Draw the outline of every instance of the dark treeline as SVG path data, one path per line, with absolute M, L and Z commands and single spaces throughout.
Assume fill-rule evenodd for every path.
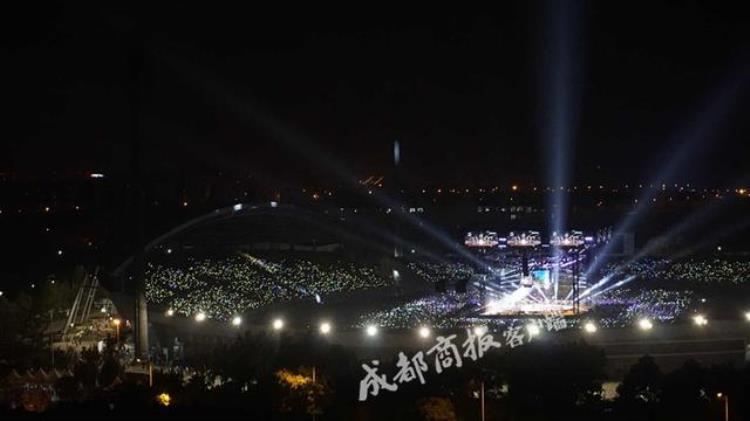
M 542 342 L 529 344 L 511 351 L 488 353 L 478 364 L 466 360 L 463 367 L 449 369 L 438 375 L 432 373 L 421 386 L 417 381 L 401 386 L 397 392 L 382 391 L 362 404 L 356 398 L 364 372 L 351 351 L 315 338 L 298 339 L 247 335 L 229 344 L 219 344 L 187 352 L 181 365 L 155 374 L 153 386 L 149 387 L 144 378 L 127 373 L 117 360 L 107 353 L 85 352 L 74 358 L 59 358 L 58 366 L 66 364 L 71 376 L 59 379 L 54 385 L 56 399 L 36 406 L 47 408 L 43 413 L 33 413 L 23 410 L 40 397 L 22 396 L 16 408 L 6 403 L 0 413 L 3 419 L 89 418 L 152 417 L 183 419 L 206 417 L 295 420 L 315 418 L 319 420 L 359 419 L 364 420 L 427 420 L 480 419 L 480 384 L 485 386 L 486 420 L 698 420 L 721 419 L 725 402 L 716 395 L 729 396 L 732 419 L 742 419 L 749 411 L 745 398 L 750 390 L 750 368 L 739 369 L 731 366 L 706 366 L 691 360 L 675 371 L 662 373 L 649 355 L 641 358 L 621 380 L 616 399 L 606 400 L 603 391 L 605 357 L 600 349 L 581 343 L 557 345 Z M 391 361 L 383 361 L 382 366 L 391 379 Z M 168 407 L 157 397 L 163 394 L 170 396 Z M 10 367 L 4 366 L 2 374 L 8 373 Z

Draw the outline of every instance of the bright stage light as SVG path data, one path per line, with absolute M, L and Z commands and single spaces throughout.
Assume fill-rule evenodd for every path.
M 424 326 L 420 328 L 418 333 L 420 337 L 425 339 L 430 337 L 431 335 L 431 331 L 428 327 Z
M 235 316 L 232 320 L 232 325 L 235 326 L 240 326 L 242 322 L 242 320 L 240 316 Z
M 205 321 L 207 317 L 205 313 L 204 312 L 200 312 L 195 315 L 195 321 L 197 322 L 201 322 Z
M 698 314 L 700 315 L 695 315 L 693 318 L 693 322 L 698 326 L 704 326 L 708 324 L 708 321 L 706 317 L 702 315 Z
M 596 333 L 598 329 L 597 325 L 593 322 L 589 321 L 584 324 L 584 331 L 587 333 L 591 334 Z
M 328 322 L 324 322 L 320 324 L 319 329 L 321 334 L 326 335 L 330 333 L 332 329 L 332 327 L 330 323 Z
M 645 318 L 642 318 L 638 323 L 639 328 L 642 330 L 647 331 L 652 329 L 653 328 L 653 324 L 649 319 Z
M 366 334 L 371 337 L 372 337 L 376 336 L 378 332 L 378 328 L 374 325 L 368 325 L 366 329 Z
M 484 335 L 487 331 L 487 327 L 485 326 L 477 326 L 475 327 L 474 327 L 473 331 L 475 335 L 480 336 Z
M 274 330 L 281 330 L 284 326 L 284 322 L 282 319 L 278 318 L 272 322 L 272 326 Z

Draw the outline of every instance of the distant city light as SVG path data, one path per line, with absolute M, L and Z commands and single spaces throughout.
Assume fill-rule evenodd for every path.
M 275 201 L 271 201 L 270 204 L 270 205 L 272 208 L 276 208 L 278 205 L 279 204 Z
M 708 324 L 708 321 L 706 317 L 702 315 L 698 314 L 700 315 L 696 315 L 693 317 L 693 321 L 696 325 L 700 326 L 704 326 Z
M 284 321 L 282 319 L 278 318 L 274 320 L 272 324 L 273 329 L 278 331 L 279 330 L 283 329 L 284 325 Z
M 232 320 L 232 325 L 235 326 L 240 326 L 242 322 L 242 320 L 240 316 L 235 316 Z
M 378 332 L 378 328 L 374 325 L 368 325 L 366 329 L 366 334 L 371 337 L 374 337 Z
M 57 253 L 58 256 L 60 256 L 64 253 L 63 252 L 62 250 L 58 250 Z
M 420 328 L 418 333 L 421 338 L 428 338 L 431 336 L 431 332 L 430 328 L 424 326 Z
M 598 329 L 596 324 L 593 322 L 589 321 L 584 324 L 584 331 L 591 334 L 597 332 Z
M 240 203 L 233 205 L 233 211 L 238 211 L 242 210 L 243 205 Z
M 186 207 L 190 204 L 186 201 L 184 201 L 182 204 L 183 207 Z
M 104 178 L 104 174 L 100 173 L 91 173 L 90 176 L 90 178 L 98 179 L 100 178 Z
M 167 254 L 171 254 L 173 250 L 170 248 L 169 247 L 166 251 Z
M 168 317 L 172 317 L 174 314 L 174 310 L 170 308 L 171 309 L 168 309 L 165 313 L 166 316 Z
M 171 402 L 171 396 L 167 393 L 162 393 L 156 396 L 156 401 L 161 405 L 166 407 L 170 406 Z
M 653 328 L 653 324 L 649 319 L 645 318 L 642 318 L 638 323 L 639 328 L 642 330 L 647 331 L 652 329 Z
M 326 335 L 330 333 L 332 329 L 332 327 L 330 323 L 328 322 L 322 322 L 319 327 L 320 333 Z
M 0 297 L 4 296 L 3 295 L 3 291 L 0 291 Z
M 195 321 L 197 322 L 201 322 L 205 321 L 207 317 L 205 313 L 204 312 L 200 312 L 195 315 Z
M 747 321 L 750 321 L 750 311 L 749 311 L 745 313 L 745 317 Z

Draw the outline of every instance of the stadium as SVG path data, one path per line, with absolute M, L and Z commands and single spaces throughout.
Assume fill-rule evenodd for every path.
M 591 232 L 571 231 L 545 238 L 537 231 L 509 231 L 506 236 L 492 231 L 475 231 L 452 235 L 451 244 L 420 235 L 382 215 L 367 215 L 354 209 L 307 209 L 273 202 L 260 205 L 239 204 L 204 215 L 174 229 L 148 244 L 145 267 L 146 292 L 152 319 L 168 325 L 201 321 L 258 330 L 267 329 L 271 320 L 282 318 L 287 325 L 309 330 L 316 319 L 334 322 L 338 331 L 353 331 L 370 326 L 392 330 L 406 330 L 426 326 L 436 329 L 450 329 L 482 325 L 491 329 L 527 319 L 539 319 L 551 314 L 567 317 L 574 326 L 582 317 L 607 327 L 624 326 L 646 316 L 660 322 L 675 322 L 698 303 L 695 290 L 662 288 L 654 282 L 643 288 L 638 282 L 669 276 L 646 271 L 676 266 L 653 259 L 614 262 L 590 272 L 605 245 L 611 240 L 611 231 L 605 227 Z M 132 258 L 118 268 L 124 277 L 133 278 Z

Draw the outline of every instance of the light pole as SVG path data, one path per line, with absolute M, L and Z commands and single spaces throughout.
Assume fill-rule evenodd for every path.
M 113 323 L 116 328 L 116 341 L 118 344 L 119 346 L 120 336 L 120 328 L 121 320 L 118 318 L 117 318 L 113 320 Z
M 481 383 L 480 393 L 481 409 L 481 421 L 485 421 L 485 387 L 484 380 L 482 380 Z
M 724 421 L 729 421 L 729 406 L 728 395 L 720 392 L 716 395 L 719 399 L 724 401 Z

